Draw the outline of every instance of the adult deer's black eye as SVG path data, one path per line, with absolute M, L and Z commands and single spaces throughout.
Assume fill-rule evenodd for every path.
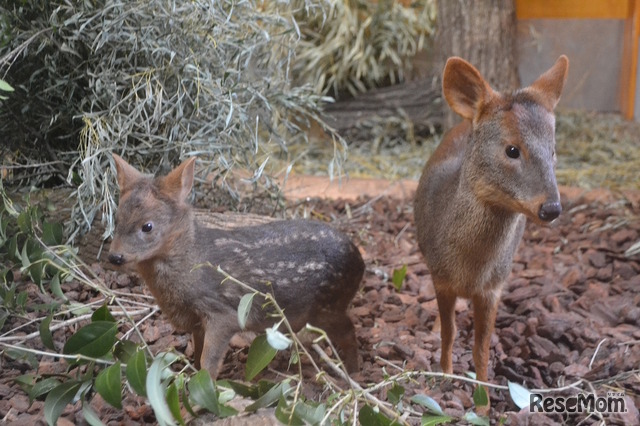
M 520 152 L 518 148 L 512 145 L 508 145 L 505 151 L 507 156 L 510 158 L 515 159 L 519 158 L 520 154 Z
M 151 223 L 147 223 L 143 225 L 141 229 L 142 229 L 142 231 L 146 233 L 151 232 L 151 231 L 153 228 L 153 224 Z

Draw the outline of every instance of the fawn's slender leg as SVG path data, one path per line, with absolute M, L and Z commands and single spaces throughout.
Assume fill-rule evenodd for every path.
M 346 312 L 335 312 L 320 316 L 316 319 L 313 325 L 323 329 L 336 347 L 338 351 L 346 369 L 350 373 L 354 373 L 359 370 L 358 353 L 358 346 L 355 331 L 355 327 Z
M 440 286 L 436 284 L 436 294 L 439 312 L 439 316 L 441 325 L 441 358 L 440 362 L 443 372 L 448 374 L 452 374 L 452 357 L 453 343 L 456 335 L 455 312 L 456 294 L 443 290 L 439 290 Z
M 490 345 L 491 336 L 494 329 L 499 297 L 492 292 L 487 295 L 477 295 L 472 298 L 474 317 L 474 339 L 473 356 L 477 380 L 487 382 L 488 380 L 488 369 Z M 485 407 L 477 407 L 478 414 L 484 415 L 488 414 L 490 403 Z M 485 390 L 488 396 L 488 390 L 485 385 Z
M 198 327 L 192 330 L 192 340 L 194 347 L 194 364 L 197 369 L 201 369 L 201 359 L 203 347 L 204 339 L 204 330 L 202 327 Z
M 205 324 L 203 324 L 204 335 L 201 359 L 201 368 L 207 369 L 213 379 L 216 379 L 222 358 L 227 350 L 229 342 L 235 333 L 239 331 L 239 327 L 233 327 L 231 322 L 226 322 L 222 320 L 214 318 L 208 318 Z

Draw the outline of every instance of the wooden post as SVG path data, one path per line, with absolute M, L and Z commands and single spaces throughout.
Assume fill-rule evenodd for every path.
M 636 96 L 638 61 L 638 55 L 640 31 L 640 0 L 628 0 L 628 14 L 625 19 L 624 30 L 624 35 L 620 82 L 620 109 L 625 118 L 631 120 L 634 118 Z

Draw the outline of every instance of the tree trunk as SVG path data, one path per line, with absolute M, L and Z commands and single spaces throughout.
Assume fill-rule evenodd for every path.
M 436 36 L 437 57 L 442 69 L 447 58 L 451 56 L 458 56 L 468 61 L 478 69 L 495 90 L 513 90 L 519 86 L 516 62 L 516 20 L 514 0 L 439 0 L 438 5 L 438 28 Z
M 510 91 L 516 89 L 519 85 L 516 60 L 516 17 L 514 0 L 438 0 L 437 20 L 438 26 L 436 37 L 436 67 L 442 72 L 447 59 L 452 56 L 458 56 L 466 60 L 476 67 L 493 88 L 499 91 Z M 450 126 L 452 112 L 446 121 Z

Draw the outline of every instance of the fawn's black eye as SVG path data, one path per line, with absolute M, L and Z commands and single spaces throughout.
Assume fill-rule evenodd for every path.
M 516 159 L 520 157 L 520 150 L 516 147 L 512 145 L 508 145 L 505 151 L 505 152 L 508 157 L 514 159 Z
M 148 233 L 149 231 L 150 233 L 153 228 L 153 224 L 149 222 L 150 223 L 145 223 L 142 227 L 142 232 Z

